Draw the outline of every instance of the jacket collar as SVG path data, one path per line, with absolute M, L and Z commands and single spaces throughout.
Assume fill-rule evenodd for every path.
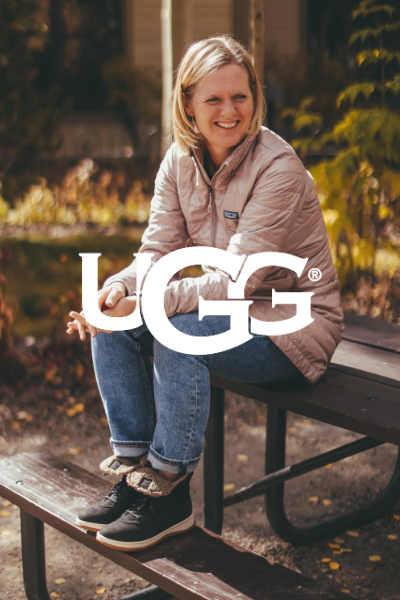
M 259 136 L 254 134 L 245 137 L 239 144 L 228 158 L 224 162 L 215 174 L 213 179 L 218 177 L 218 179 L 222 173 L 223 180 L 234 175 L 236 170 L 251 151 L 252 151 L 256 144 Z M 209 178 L 204 168 L 204 158 L 202 149 L 199 147 L 193 151 L 195 161 L 203 173 L 203 177 Z

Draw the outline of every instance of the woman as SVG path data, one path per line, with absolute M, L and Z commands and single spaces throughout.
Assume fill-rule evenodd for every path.
M 264 98 L 249 55 L 239 43 L 226 36 L 197 42 L 190 47 L 179 66 L 172 102 L 172 117 L 175 142 L 165 156 L 156 179 L 149 224 L 143 236 L 140 253 L 153 253 L 153 262 L 172 251 L 191 244 L 216 247 L 240 255 L 271 251 L 283 252 L 309 259 L 301 278 L 285 268 L 267 267 L 256 271 L 246 283 L 246 298 L 253 300 L 248 315 L 262 321 L 280 321 L 295 315 L 295 305 L 272 306 L 271 290 L 312 292 L 312 323 L 296 333 L 271 337 L 257 335 L 241 346 L 217 354 L 196 356 L 175 352 L 161 345 L 144 326 L 132 330 L 112 333 L 98 332 L 81 314 L 73 312 L 68 334 L 78 330 L 82 339 L 90 330 L 96 376 L 110 426 L 113 456 L 100 465 L 105 472 L 123 477 L 104 500 L 78 515 L 77 525 L 96 531 L 98 540 L 110 546 L 128 551 L 149 547 L 165 537 L 189 530 L 194 524 L 188 482 L 201 457 L 203 436 L 209 412 L 209 372 L 246 382 L 277 381 L 303 377 L 314 384 L 323 374 L 341 338 L 344 317 L 340 307 L 339 284 L 329 250 L 328 238 L 314 184 L 290 145 L 261 125 L 264 115 Z M 228 316 L 210 316 L 198 321 L 198 299 L 226 300 L 229 276 L 222 270 L 204 266 L 205 274 L 198 278 L 173 279 L 165 291 L 165 311 L 176 329 L 190 335 L 215 335 L 230 329 Z M 118 317 L 132 313 L 136 305 L 136 261 L 128 268 L 107 280 L 98 300 L 107 315 Z M 323 274 L 318 281 L 311 281 L 307 273 L 314 268 Z M 154 373 L 150 357 L 154 355 Z

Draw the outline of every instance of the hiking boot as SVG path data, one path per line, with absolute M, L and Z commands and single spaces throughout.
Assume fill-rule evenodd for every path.
M 97 531 L 116 520 L 136 501 L 141 497 L 141 493 L 126 484 L 126 475 L 124 475 L 120 481 L 113 487 L 111 492 L 97 504 L 81 511 L 76 519 L 76 525 L 88 531 Z
M 139 499 L 114 522 L 104 527 L 97 533 L 96 538 L 99 542 L 116 549 L 126 551 L 142 550 L 150 547 L 169 537 L 177 535 L 188 531 L 194 527 L 195 522 L 189 490 L 190 481 L 192 473 L 177 484 L 168 495 L 148 495 L 144 492 Z M 145 487 L 146 478 L 141 484 Z

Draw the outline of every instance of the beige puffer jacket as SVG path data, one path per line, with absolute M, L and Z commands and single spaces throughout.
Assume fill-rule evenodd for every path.
M 306 170 L 290 145 L 263 126 L 258 135 L 248 136 L 227 159 L 210 181 L 204 168 L 201 153 L 190 156 L 180 154 L 175 143 L 168 151 L 162 163 L 156 179 L 149 224 L 142 238 L 141 253 L 153 253 L 153 262 L 172 251 L 189 245 L 191 241 L 200 246 L 211 246 L 242 255 L 271 251 L 287 253 L 309 259 L 301 277 L 286 269 L 271 267 L 258 270 L 249 278 L 246 288 L 246 298 L 255 300 L 248 311 L 251 316 L 263 321 L 275 321 L 287 319 L 295 315 L 296 305 L 278 305 L 272 309 L 271 291 L 312 291 L 312 323 L 298 332 L 271 338 L 312 384 L 323 375 L 340 340 L 343 329 L 343 314 L 340 304 L 339 282 L 332 261 L 325 224 L 312 177 Z M 197 310 L 199 294 L 206 300 L 226 300 L 229 276 L 221 270 L 204 267 L 206 273 L 198 278 L 176 279 L 170 282 L 165 292 L 165 308 L 168 316 Z M 129 267 L 107 280 L 105 285 L 115 281 L 123 281 L 130 295 L 136 291 L 136 265 L 134 261 Z M 310 280 L 307 273 L 314 267 L 319 268 L 323 275 L 317 283 Z M 236 219 L 226 217 L 224 211 L 239 215 Z

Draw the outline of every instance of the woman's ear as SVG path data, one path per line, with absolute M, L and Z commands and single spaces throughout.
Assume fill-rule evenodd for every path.
M 182 99 L 186 114 L 189 116 L 194 116 L 191 105 L 191 103 L 190 99 L 186 96 L 185 92 L 182 91 Z

